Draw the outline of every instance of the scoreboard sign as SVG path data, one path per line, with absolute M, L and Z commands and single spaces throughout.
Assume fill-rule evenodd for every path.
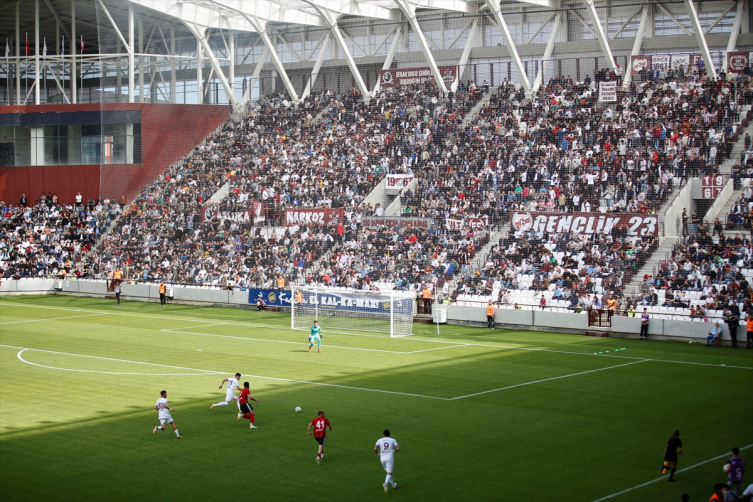
M 722 190 L 724 185 L 724 175 L 702 175 L 702 199 L 717 199 Z

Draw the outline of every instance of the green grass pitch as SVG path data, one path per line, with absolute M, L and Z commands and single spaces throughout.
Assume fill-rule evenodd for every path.
M 663 479 L 606 499 L 616 501 L 675 501 L 685 491 L 695 500 L 704 500 L 725 477 L 721 469 L 731 447 L 753 444 L 753 351 L 666 342 L 584 337 L 574 335 L 447 326 L 414 325 L 414 337 L 395 339 L 377 333 L 329 332 L 323 318 L 323 352 L 307 352 L 307 333 L 289 330 L 289 315 L 246 310 L 127 302 L 118 307 L 113 301 L 57 296 L 0 298 L 0 498 L 4 500 L 232 500 L 250 498 L 267 501 L 472 500 L 595 501 L 659 478 L 664 444 L 677 428 L 686 446 L 680 462 L 675 484 Z M 239 371 L 251 386 L 258 429 L 250 431 L 247 420 L 236 420 L 236 403 L 209 411 L 210 404 L 225 399 L 220 380 Z M 386 427 L 401 444 L 393 473 L 399 489 L 383 494 L 384 472 L 372 448 Z M 319 409 L 333 422 L 321 467 L 315 463 L 317 445 L 305 430 Z M 165 388 L 183 439 L 178 441 L 171 430 L 151 434 L 158 421 L 153 405 Z M 753 447 L 744 450 L 741 456 L 753 461 Z

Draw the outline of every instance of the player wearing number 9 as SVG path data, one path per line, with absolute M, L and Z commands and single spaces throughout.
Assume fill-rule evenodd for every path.
M 388 491 L 388 485 L 391 484 L 393 489 L 397 489 L 397 485 L 392 476 L 394 464 L 394 453 L 400 450 L 398 443 L 395 439 L 391 438 L 389 430 L 383 430 L 383 437 L 376 442 L 374 449 L 375 453 L 380 456 L 381 463 L 387 474 L 383 486 L 385 493 Z

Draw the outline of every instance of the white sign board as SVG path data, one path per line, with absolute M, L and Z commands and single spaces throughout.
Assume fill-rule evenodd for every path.
M 599 102 L 617 102 L 617 81 L 603 82 L 603 81 L 599 83 Z
M 672 56 L 671 60 L 673 68 L 684 67 L 688 67 L 690 63 L 690 54 L 676 54 Z
M 653 68 L 665 69 L 669 67 L 671 59 L 671 56 L 668 54 L 662 54 L 656 55 L 652 55 L 651 63 Z
M 401 192 L 399 191 L 408 186 L 414 178 L 414 175 L 404 174 L 390 174 L 386 176 L 385 193 L 390 194 L 395 194 Z

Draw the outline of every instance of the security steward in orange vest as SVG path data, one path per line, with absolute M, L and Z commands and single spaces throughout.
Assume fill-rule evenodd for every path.
M 746 349 L 748 349 L 753 348 L 753 316 L 749 316 L 746 322 L 747 326 L 747 330 L 746 337 L 747 338 L 746 345 Z
M 496 308 L 490 299 L 486 308 L 487 325 L 487 329 L 494 329 L 494 320 Z
M 422 296 L 424 305 L 424 313 L 427 314 L 431 313 L 431 291 L 428 285 L 425 285 L 422 292 Z
M 163 307 L 166 303 L 166 285 L 162 281 L 159 286 L 160 303 Z

